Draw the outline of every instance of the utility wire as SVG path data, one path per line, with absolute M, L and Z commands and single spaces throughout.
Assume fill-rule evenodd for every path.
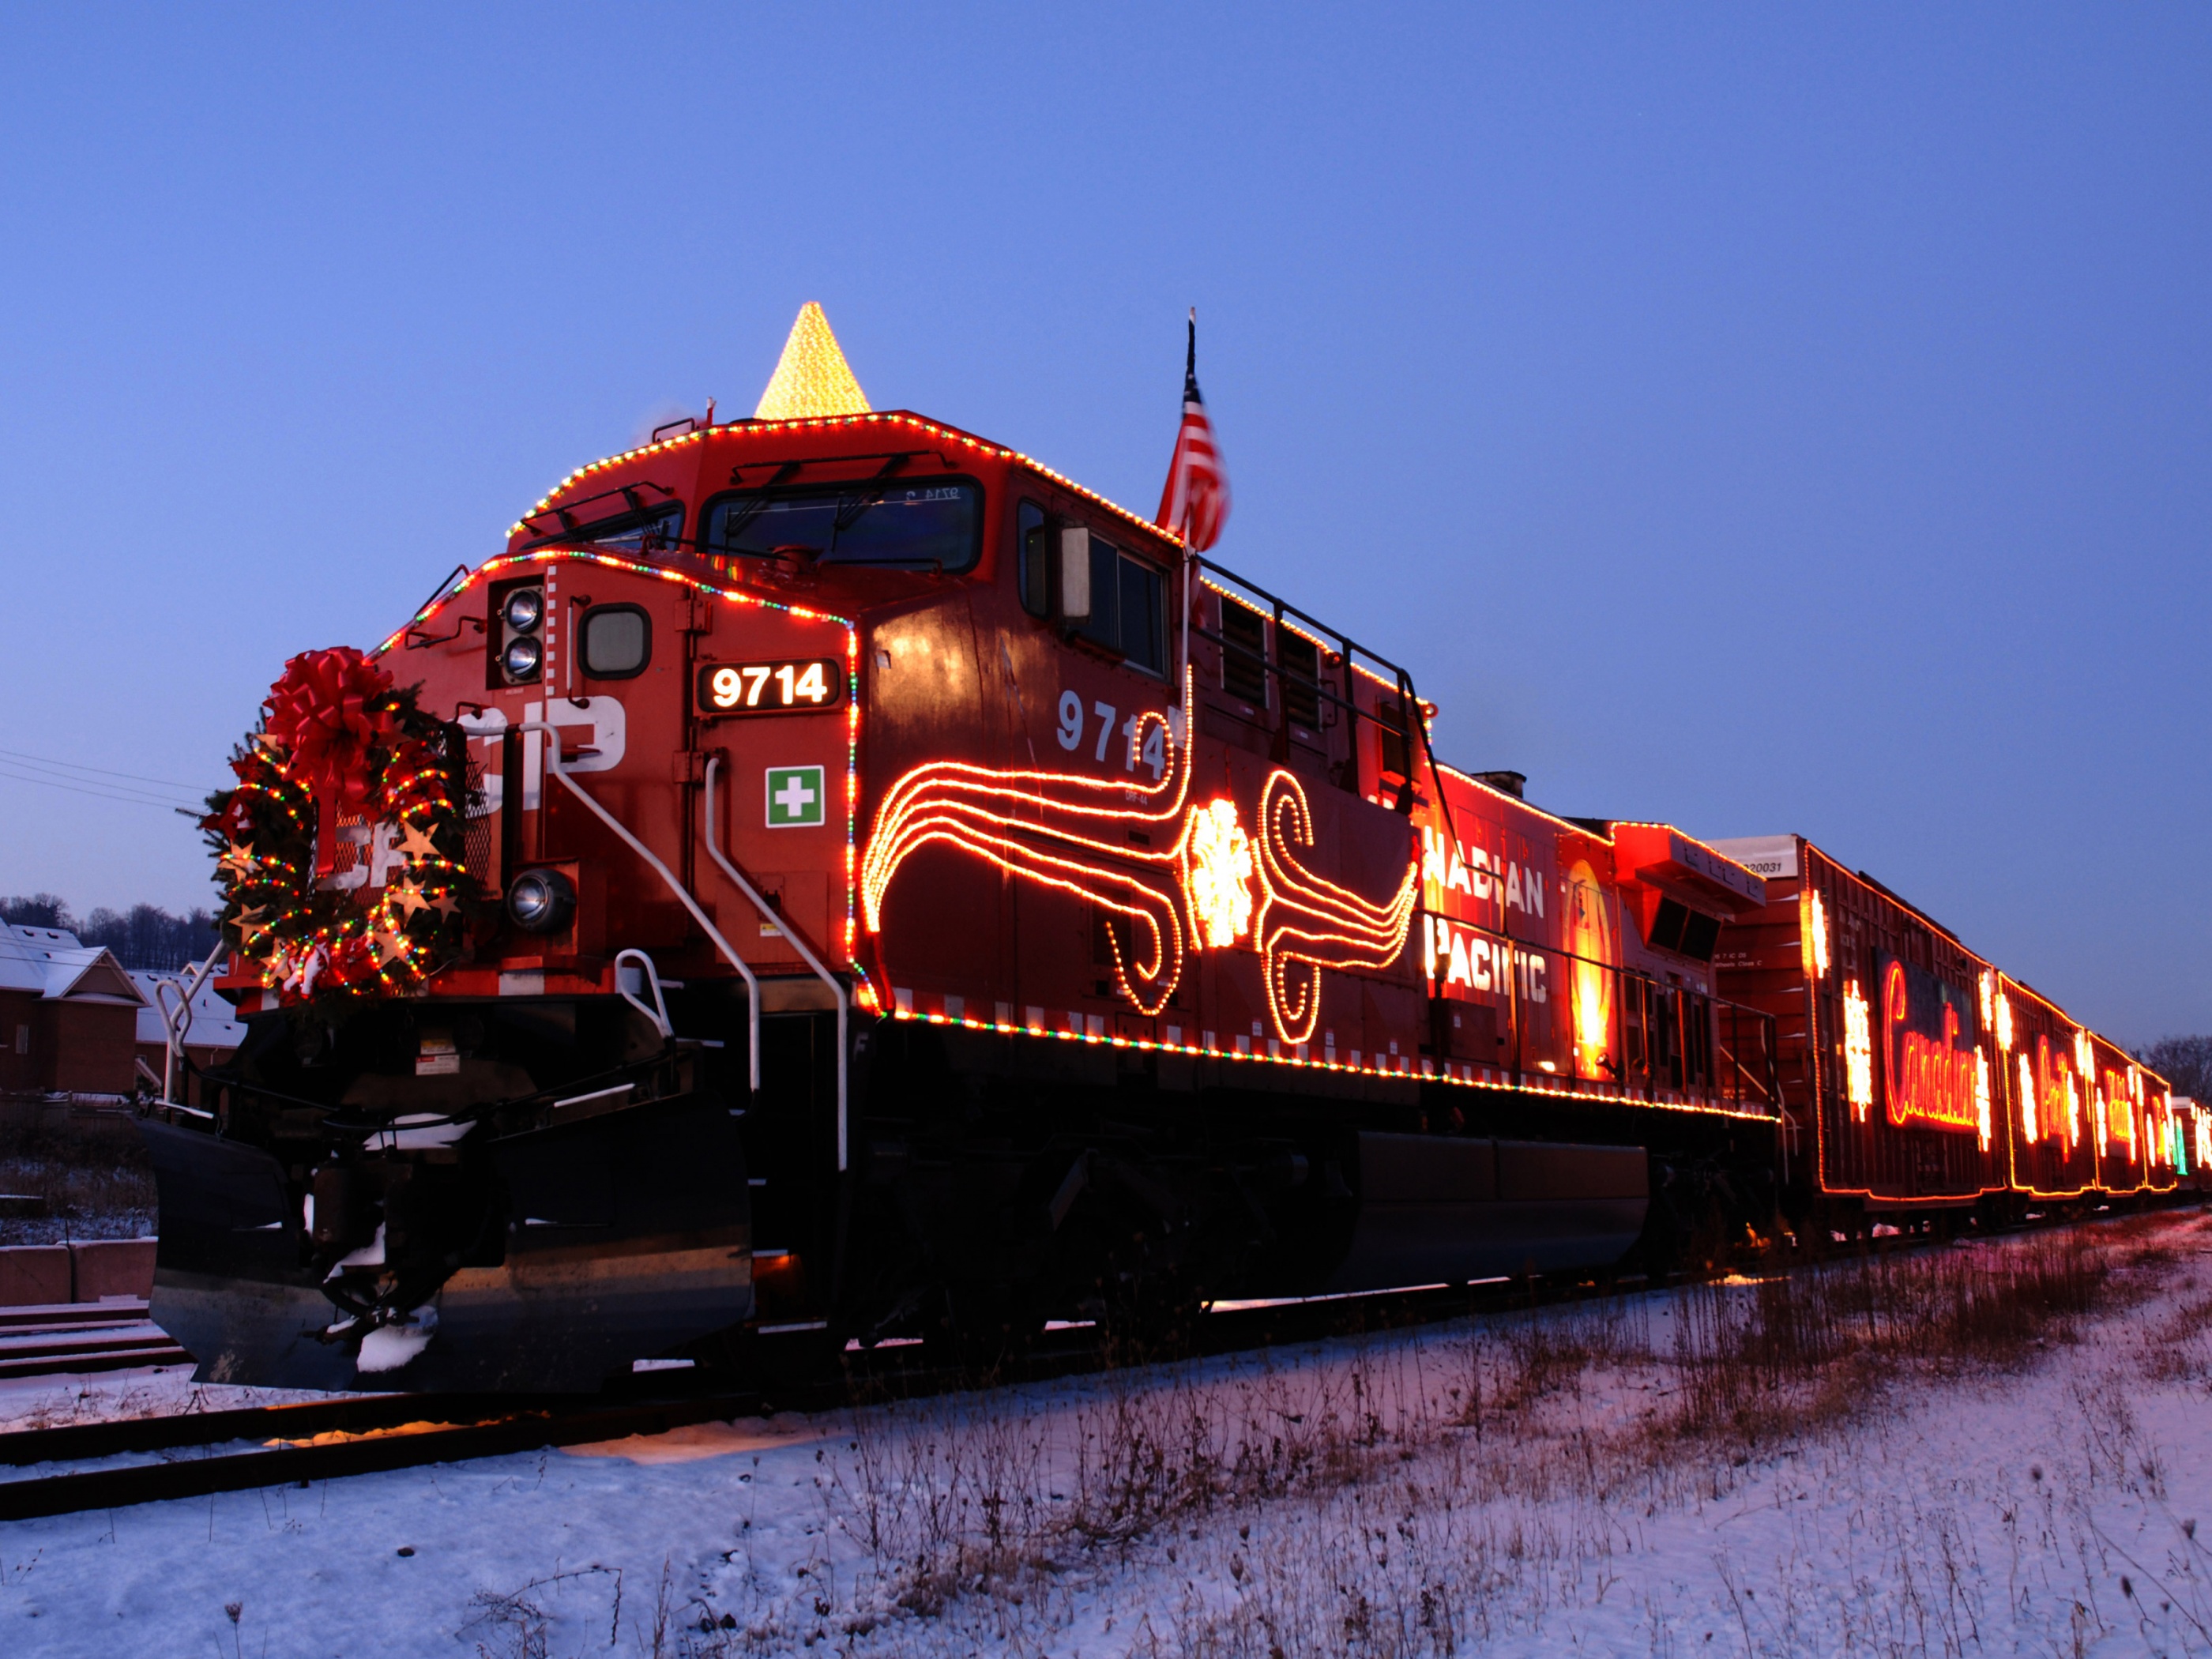
M 125 793 L 82 783 L 65 781 L 58 778 L 9 770 L 6 763 L 0 761 L 0 778 L 27 782 L 100 799 L 156 807 L 182 812 L 196 817 L 202 815 L 198 810 L 183 808 L 173 799 L 163 799 L 145 794 Z
M 204 786 L 171 780 L 164 780 L 85 765 L 78 763 L 55 760 L 20 751 L 0 749 L 0 757 L 19 763 L 27 763 L 40 769 L 58 770 L 66 775 L 82 772 L 182 789 L 191 793 L 200 793 Z

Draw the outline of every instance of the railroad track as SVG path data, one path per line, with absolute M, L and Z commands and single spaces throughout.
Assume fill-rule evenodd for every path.
M 650 1397 L 392 1395 L 0 1432 L 0 1468 L 24 1471 L 12 1478 L 0 1473 L 0 1522 L 337 1478 L 666 1431 L 684 1425 L 790 1409 L 819 1410 L 987 1384 L 1030 1382 L 1104 1370 L 1127 1359 L 1086 1327 L 1060 1329 L 993 1375 L 929 1363 L 918 1345 L 847 1352 L 842 1375 L 808 1378 L 801 1364 L 783 1367 L 791 1381 L 769 1389 L 721 1389 L 707 1373 L 648 1373 L 663 1392 Z M 1642 1291 L 1725 1274 L 1674 1274 L 1661 1284 L 1637 1276 L 1607 1285 L 1533 1286 L 1524 1280 L 1235 1307 L 1210 1313 L 1176 1350 L 1180 1357 L 1199 1357 Z M 1931 1248 L 1947 1240 L 1905 1237 L 1887 1242 L 1890 1252 Z M 1784 1272 L 1833 1265 L 1835 1256 L 1814 1256 L 1785 1265 Z M 668 1392 L 667 1378 L 696 1376 L 693 1393 Z M 145 1460 L 92 1468 L 71 1466 L 125 1458 Z
M 80 1425 L 0 1436 L 0 1456 L 21 1468 L 179 1449 L 189 1455 L 112 1467 L 0 1479 L 0 1520 L 15 1520 L 330 1479 L 669 1431 L 684 1425 L 744 1414 L 743 1401 L 727 1398 L 591 1407 L 477 1402 L 457 1410 L 455 1401 L 408 1395 Z
M 1106 1369 L 1115 1358 L 1092 1328 L 1076 1327 L 1054 1332 L 1006 1367 L 986 1378 L 963 1368 L 929 1364 L 918 1345 L 847 1352 L 842 1375 L 806 1379 L 797 1364 L 781 1366 L 793 1380 L 771 1390 L 714 1389 L 638 1399 L 392 1395 L 66 1425 L 0 1434 L 0 1506 L 2 1522 L 325 1480 L 641 1435 L 783 1409 L 818 1410 L 994 1382 L 1030 1382 Z M 1207 1354 L 1344 1334 L 1353 1328 L 1430 1322 L 1505 1306 L 1514 1297 L 1491 1287 L 1432 1290 L 1211 1314 L 1181 1352 Z M 655 1382 L 690 1373 L 653 1373 Z

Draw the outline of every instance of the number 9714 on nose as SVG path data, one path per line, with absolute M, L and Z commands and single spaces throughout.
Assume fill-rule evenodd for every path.
M 835 658 L 750 663 L 703 663 L 696 667 L 695 685 L 696 707 L 702 715 L 720 716 L 812 711 L 840 705 L 846 689 L 842 666 Z

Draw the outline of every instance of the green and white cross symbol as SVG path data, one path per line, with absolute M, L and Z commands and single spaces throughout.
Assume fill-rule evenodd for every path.
M 767 826 L 771 828 L 823 825 L 826 821 L 823 767 L 818 765 L 766 769 Z

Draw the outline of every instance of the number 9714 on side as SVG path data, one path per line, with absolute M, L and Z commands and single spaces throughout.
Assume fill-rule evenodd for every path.
M 704 663 L 696 668 L 695 688 L 697 709 L 702 715 L 721 716 L 811 711 L 839 706 L 846 689 L 842 664 L 828 658 L 755 663 Z

